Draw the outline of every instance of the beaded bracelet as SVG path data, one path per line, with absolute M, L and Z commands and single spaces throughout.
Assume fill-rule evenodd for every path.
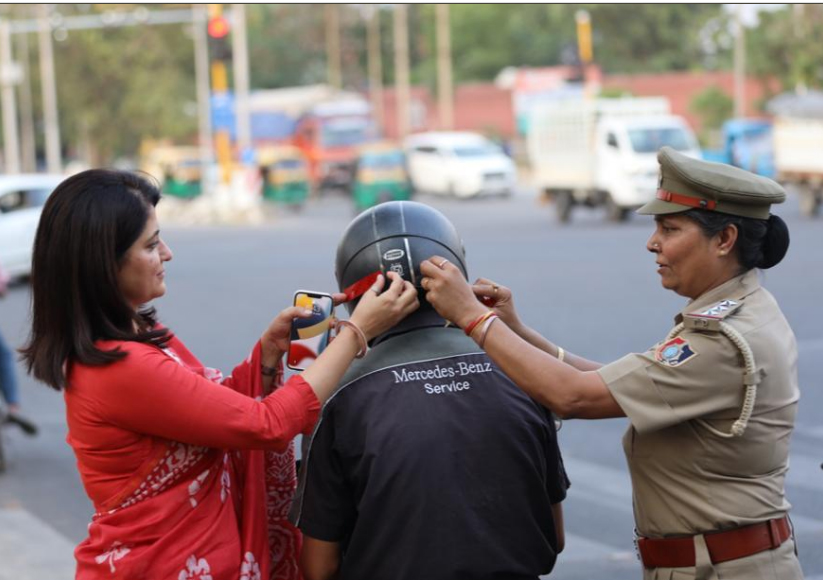
M 489 310 L 470 323 L 465 327 L 464 331 L 467 336 L 470 336 L 477 326 L 487 320 L 490 316 L 494 315 L 494 311 Z
M 339 333 L 340 327 L 349 327 L 356 335 L 360 344 L 360 348 L 354 358 L 363 358 L 368 351 L 368 343 L 364 333 L 356 324 L 348 320 L 340 320 L 338 319 L 335 326 L 336 333 Z
M 278 368 L 276 367 L 271 367 L 261 364 L 261 375 L 266 376 L 275 376 L 278 372 Z

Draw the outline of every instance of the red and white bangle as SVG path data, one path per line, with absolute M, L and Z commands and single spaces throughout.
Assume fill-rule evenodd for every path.
M 492 316 L 496 316 L 493 310 L 489 310 L 481 315 L 465 327 L 464 332 L 467 336 L 471 336 L 473 332 L 477 327 L 485 321 Z
M 360 344 L 360 348 L 354 358 L 363 358 L 368 351 L 368 342 L 364 333 L 356 324 L 348 320 L 340 320 L 338 319 L 335 325 L 335 331 L 338 335 L 341 327 L 348 327 L 354 332 L 357 337 Z

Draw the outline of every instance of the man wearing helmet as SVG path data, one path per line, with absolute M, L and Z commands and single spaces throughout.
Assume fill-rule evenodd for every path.
M 388 332 L 373 341 L 368 356 L 354 364 L 327 405 L 311 439 L 301 473 L 302 499 L 295 504 L 294 516 L 305 536 L 302 563 L 305 580 L 363 578 L 392 580 L 502 578 L 534 579 L 551 571 L 564 543 L 561 503 L 568 486 L 551 414 L 521 392 L 461 330 L 450 326 L 422 299 L 420 308 Z M 336 274 L 341 289 L 353 297 L 367 290 L 374 272 L 396 271 L 420 289 L 419 262 L 433 254 L 446 257 L 466 274 L 464 250 L 455 228 L 439 211 L 415 202 L 388 202 L 360 214 L 346 230 L 337 249 Z M 356 298 L 346 305 L 354 309 Z

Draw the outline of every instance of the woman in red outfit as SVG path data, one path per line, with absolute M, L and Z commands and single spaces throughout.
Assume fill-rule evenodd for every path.
M 330 396 L 348 366 L 370 339 L 385 331 L 417 307 L 416 290 L 396 276 L 386 290 L 381 276 L 351 315 L 351 322 L 306 371 L 282 384 L 282 356 L 287 349 L 291 320 L 310 314 L 298 308 L 286 308 L 271 323 L 246 359 L 225 380 L 218 371 L 203 366 L 175 335 L 158 323 L 154 309 L 144 306 L 165 293 L 164 267 L 173 255 L 161 238 L 154 209 L 160 195 L 156 187 L 137 175 L 119 171 L 89 170 L 66 179 L 52 194 L 44 208 L 36 238 L 33 259 L 33 328 L 24 356 L 32 375 L 65 394 L 69 442 L 76 456 L 81 479 L 96 509 L 87 538 L 76 550 L 78 579 L 117 578 L 161 580 L 248 580 L 300 578 L 296 563 L 301 537 L 286 519 L 295 484 L 292 438 L 313 426 L 322 403 Z

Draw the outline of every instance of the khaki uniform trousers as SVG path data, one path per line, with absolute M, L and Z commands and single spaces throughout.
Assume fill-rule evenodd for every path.
M 701 536 L 695 540 L 696 560 L 699 566 L 682 568 L 656 568 L 643 570 L 643 580 L 803 580 L 804 576 L 795 553 L 794 539 L 790 538 L 775 550 L 767 550 L 751 556 L 717 564 L 711 564 L 705 544 Z

